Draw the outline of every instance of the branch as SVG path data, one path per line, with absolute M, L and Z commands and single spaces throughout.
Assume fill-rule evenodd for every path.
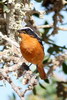
M 39 29 L 44 28 L 53 28 L 55 27 L 51 24 L 52 25 L 45 25 L 35 26 Z M 67 31 L 67 28 L 60 27 L 56 27 L 60 30 Z
M 24 100 L 24 97 L 22 97 L 22 93 L 20 92 L 20 88 L 17 87 L 13 82 L 9 76 L 5 73 L 3 69 L 0 69 L 0 73 L 6 81 L 10 84 L 13 89 L 18 95 L 21 99 L 22 100 Z
M 19 63 L 17 64 L 12 65 L 14 66 L 6 67 L 3 69 L 6 73 L 16 71 L 21 67 L 18 67 L 22 65 L 22 63 Z
M 53 65 L 49 70 L 47 74 L 48 77 L 53 71 L 54 70 L 58 67 L 61 66 L 65 59 L 67 59 L 67 54 L 62 54 L 64 55 L 59 56 L 52 60 L 51 64 L 53 64 Z
M 11 86 L 13 90 L 17 93 L 21 100 L 24 100 L 24 96 L 27 91 L 32 90 L 35 85 L 37 84 L 37 79 L 36 81 L 35 76 L 32 75 L 32 78 L 30 75 L 30 80 L 28 88 L 26 89 L 22 92 L 19 90 L 23 89 L 15 85 L 9 75 L 7 74 L 5 69 L 1 69 L 0 67 L 0 76 L 2 76 Z M 28 70 L 28 72 L 29 72 L 29 71 Z M 30 72 L 30 74 L 31 74 L 31 73 Z
M 56 27 L 60 30 L 67 31 L 67 28 L 60 27 Z
M 0 36 L 5 40 L 12 44 L 18 48 L 19 48 L 19 44 L 16 42 L 12 40 L 5 35 L 3 35 L 0 31 Z

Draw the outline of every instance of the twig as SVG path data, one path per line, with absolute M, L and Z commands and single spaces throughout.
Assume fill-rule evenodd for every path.
M 56 27 L 60 30 L 67 31 L 67 28 L 60 27 Z
M 54 59 L 53 59 L 51 63 L 54 65 L 52 66 L 51 67 L 48 72 L 47 75 L 48 77 L 53 71 L 53 70 L 57 68 L 58 65 L 58 67 L 61 66 L 65 59 L 67 59 L 67 54 L 62 54 L 64 55 L 59 56 Z
M 51 24 L 52 25 L 45 25 L 35 26 L 39 29 L 44 28 L 51 28 L 55 27 Z M 56 27 L 60 30 L 67 31 L 67 28 L 60 27 Z
M 7 82 L 8 80 L 8 82 L 11 86 L 13 89 L 18 95 L 21 99 L 22 100 L 24 100 L 24 96 L 23 98 L 19 88 L 15 85 L 11 79 L 3 70 L 4 69 L 0 69 L 0 73 Z
M 35 26 L 39 29 L 44 28 L 52 28 L 53 26 L 53 24 L 49 25 L 45 25 Z
M 16 71 L 21 67 L 18 67 L 22 65 L 22 62 L 17 63 L 19 64 L 14 64 L 14 65 L 9 67 L 5 67 L 4 70 L 6 73 Z
M 32 76 L 30 80 L 28 88 L 21 92 L 20 90 L 21 88 L 15 85 L 12 80 L 6 72 L 6 70 L 5 69 L 1 69 L 0 67 L 0 74 L 11 86 L 16 93 L 17 93 L 21 100 L 24 100 L 24 96 L 27 91 L 32 90 L 35 85 L 37 84 L 37 79 L 36 81 L 35 76 Z
M 26 92 L 33 89 L 33 88 L 29 86 L 27 89 L 26 88 L 24 92 L 22 92 L 22 96 L 24 96 Z
M 12 40 L 5 35 L 3 35 L 0 31 L 0 36 L 5 40 L 17 47 L 19 48 L 19 44 L 16 42 Z

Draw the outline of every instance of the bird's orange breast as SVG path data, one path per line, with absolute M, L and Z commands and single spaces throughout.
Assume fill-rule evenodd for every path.
M 34 63 L 32 64 L 37 64 L 42 63 L 44 57 L 44 53 L 42 45 L 39 43 L 37 39 L 30 36 L 26 34 L 23 34 L 21 38 L 20 47 L 23 57 L 29 62 Z

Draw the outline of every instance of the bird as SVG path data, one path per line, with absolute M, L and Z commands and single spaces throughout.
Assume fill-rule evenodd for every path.
M 25 27 L 19 30 L 18 31 L 20 39 L 21 37 L 20 46 L 20 50 L 23 57 L 29 62 L 36 65 L 37 67 L 37 69 L 39 73 L 41 79 L 44 80 L 47 78 L 46 75 L 45 71 L 44 70 L 44 66 L 43 61 L 45 53 L 44 52 L 44 47 L 43 46 L 41 37 L 39 37 L 39 35 L 34 32 L 33 29 L 32 29 L 29 27 Z

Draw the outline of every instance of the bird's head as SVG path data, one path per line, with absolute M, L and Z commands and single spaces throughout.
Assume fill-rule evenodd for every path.
M 25 27 L 23 28 L 19 30 L 18 29 L 19 35 L 22 39 L 24 37 L 22 36 L 27 36 L 28 35 L 38 39 L 38 40 L 41 44 L 42 40 L 38 35 L 39 34 L 37 34 L 29 27 Z
M 23 28 L 19 30 L 18 31 L 21 38 L 22 33 L 23 34 L 27 34 L 36 38 L 41 38 L 29 27 L 25 27 Z

